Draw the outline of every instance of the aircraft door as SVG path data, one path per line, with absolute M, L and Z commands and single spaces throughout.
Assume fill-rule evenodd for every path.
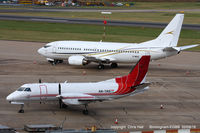
M 45 85 L 40 85 L 40 100 L 46 100 L 47 98 L 47 94 L 48 94 L 47 90 L 47 86 Z

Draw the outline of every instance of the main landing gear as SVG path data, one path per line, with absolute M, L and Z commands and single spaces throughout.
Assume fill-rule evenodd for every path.
M 87 106 L 89 105 L 85 104 L 85 109 L 83 110 L 83 114 L 86 115 L 90 114 L 89 113 L 88 108 L 87 110 Z
M 17 112 L 20 113 L 24 113 L 24 108 L 23 110 L 24 104 L 21 104 L 21 107 L 19 111 Z
M 61 108 L 68 108 L 68 105 L 64 104 L 65 103 L 62 103 Z
M 111 63 L 110 67 L 111 65 L 111 68 L 117 68 L 118 66 L 118 64 L 116 63 Z M 98 69 L 104 69 L 106 67 L 104 65 L 100 63 L 98 66 Z
M 55 60 L 51 61 L 53 60 L 49 60 L 47 61 L 53 65 L 60 64 L 58 63 L 63 63 L 63 60 Z
M 98 69 L 104 69 L 104 65 L 103 64 L 99 64 L 98 67 Z
M 118 64 L 116 63 L 111 63 L 111 68 L 117 68 L 118 66 Z

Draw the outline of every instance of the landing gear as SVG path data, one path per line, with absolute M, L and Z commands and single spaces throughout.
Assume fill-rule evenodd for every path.
M 63 63 L 63 60 L 58 60 L 58 63 Z
M 85 108 L 83 111 L 83 114 L 86 115 L 90 114 L 89 113 L 88 109 L 87 108 L 88 105 L 86 103 Z
M 57 61 L 47 61 L 53 65 L 56 65 L 57 63 Z
M 19 111 L 17 112 L 20 113 L 24 113 L 24 108 L 23 110 L 24 104 L 21 104 L 21 107 Z
M 117 68 L 118 66 L 118 64 L 116 63 L 111 63 L 111 68 Z
M 51 60 L 47 61 L 53 65 L 60 64 L 58 63 L 63 63 L 63 60 L 52 60 L 54 61 Z
M 98 67 L 98 69 L 104 69 L 104 65 L 103 64 L 99 64 Z
M 61 108 L 68 108 L 68 105 L 64 104 L 65 103 L 62 103 Z

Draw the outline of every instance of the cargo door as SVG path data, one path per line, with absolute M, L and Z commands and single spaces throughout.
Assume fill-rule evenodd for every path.
M 47 86 L 45 85 L 40 85 L 40 100 L 46 100 L 47 98 L 47 94 L 48 94 L 47 90 Z

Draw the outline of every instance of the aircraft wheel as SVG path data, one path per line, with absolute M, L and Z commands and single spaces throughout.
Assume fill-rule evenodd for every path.
M 63 103 L 62 106 L 62 108 L 67 108 L 69 106 Z
M 112 63 L 111 66 L 111 68 L 117 68 L 118 66 L 118 64 L 116 63 Z
M 104 69 L 104 65 L 103 64 L 99 64 L 98 67 L 98 69 Z
M 58 63 L 55 61 L 48 61 L 50 64 L 55 65 Z
M 25 110 L 21 109 L 17 112 L 20 113 L 24 113 L 24 111 Z
M 88 110 L 83 110 L 83 114 L 86 115 L 90 114 L 89 113 Z
M 54 60 L 53 63 L 53 65 L 55 65 L 59 63 L 59 60 Z
M 58 60 L 58 63 L 63 63 L 63 60 Z
M 52 61 L 47 61 L 53 65 L 55 65 L 59 63 L 62 63 L 64 61 L 62 60 L 56 60 Z
M 48 61 L 49 63 L 53 65 L 53 61 Z

